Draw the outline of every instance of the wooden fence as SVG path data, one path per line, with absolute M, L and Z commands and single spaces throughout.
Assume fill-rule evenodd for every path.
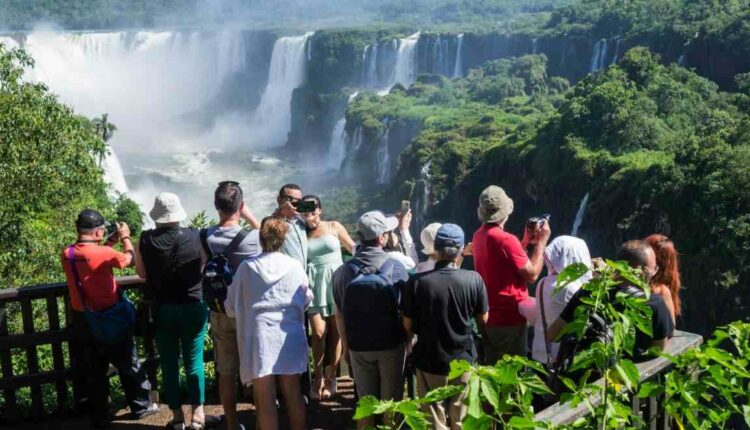
M 33 418 L 41 418 L 45 416 L 45 407 L 42 392 L 42 386 L 50 384 L 54 386 L 55 404 L 55 412 L 66 412 L 68 408 L 68 384 L 72 385 L 74 399 L 80 398 L 81 389 L 73 380 L 73 375 L 70 365 L 70 348 L 64 348 L 73 336 L 70 327 L 71 311 L 67 298 L 68 290 L 65 282 L 42 285 L 0 290 L 0 369 L 2 373 L 0 380 L 0 390 L 4 397 L 3 418 L 8 421 L 15 421 L 19 419 L 18 390 L 26 387 L 30 387 L 31 408 L 29 412 Z M 145 352 L 144 365 L 153 388 L 156 389 L 156 358 L 153 338 L 147 337 L 142 339 Z M 22 333 L 9 333 L 9 311 L 14 311 L 20 306 L 22 325 Z M 50 345 L 52 353 L 52 369 L 40 369 L 38 348 Z M 118 284 L 126 290 L 141 288 L 144 284 L 143 280 L 135 276 L 117 278 Z M 25 354 L 27 371 L 14 374 L 13 364 L 14 354 Z M 46 321 L 35 318 L 34 311 L 37 303 L 42 304 Z M 64 309 L 64 315 L 60 314 L 60 309 Z M 210 360 L 212 354 L 207 354 Z

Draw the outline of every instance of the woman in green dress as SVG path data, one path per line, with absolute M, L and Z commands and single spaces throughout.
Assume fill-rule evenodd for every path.
M 314 298 L 307 312 L 312 332 L 313 374 L 310 396 L 312 400 L 327 399 L 337 394 L 336 374 L 342 351 L 339 333 L 336 324 L 334 312 L 335 308 L 333 296 L 333 274 L 343 263 L 341 252 L 342 248 L 353 254 L 355 245 L 345 228 L 337 221 L 321 221 L 322 208 L 320 200 L 317 196 L 307 195 L 302 200 L 315 202 L 315 211 L 303 214 L 308 232 L 308 260 L 307 271 Z M 323 368 L 324 357 L 328 357 L 328 364 Z

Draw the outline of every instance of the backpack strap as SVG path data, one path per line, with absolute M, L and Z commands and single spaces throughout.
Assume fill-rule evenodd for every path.
M 73 276 L 79 298 L 80 301 L 84 310 L 90 310 L 85 302 L 85 296 L 80 277 L 79 273 L 77 269 L 76 262 L 74 254 L 74 245 L 70 245 L 68 248 L 67 257 Z
M 207 257 L 209 260 L 213 255 L 213 253 L 210 248 L 207 241 L 208 235 L 208 229 L 203 228 L 205 229 L 201 229 L 199 233 L 202 246 Z
M 243 241 L 248 235 L 250 231 L 243 228 L 239 231 L 228 245 L 224 250 L 223 255 L 228 256 L 234 253 Z M 207 239 L 204 246 L 208 246 Z

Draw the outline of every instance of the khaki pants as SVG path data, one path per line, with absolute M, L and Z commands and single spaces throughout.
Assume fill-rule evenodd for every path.
M 389 350 L 375 351 L 350 351 L 350 355 L 353 377 L 358 396 L 361 398 L 368 395 L 372 395 L 380 400 L 386 400 L 390 399 L 401 400 L 403 396 L 404 386 L 403 376 L 405 357 L 405 344 Z
M 211 311 L 210 317 L 211 331 L 213 337 L 216 371 L 222 375 L 238 375 L 240 363 L 236 333 L 236 320 L 224 314 Z
M 431 424 L 431 428 L 438 430 L 454 430 L 462 428 L 461 422 L 467 413 L 467 406 L 463 403 L 467 395 L 467 389 L 458 394 L 441 402 L 426 404 L 422 405 L 423 412 L 428 415 L 427 419 Z M 438 375 L 425 372 L 417 368 L 417 375 L 418 393 L 419 397 L 423 397 L 431 390 L 448 385 L 466 385 L 469 380 L 469 374 L 467 373 L 458 378 L 448 380 L 448 375 Z M 448 418 L 450 421 L 450 428 L 448 425 Z M 446 405 L 448 413 L 446 417 Z
M 485 326 L 482 328 L 483 346 L 484 350 L 481 364 L 486 365 L 493 365 L 505 355 L 527 356 L 527 325 L 521 325 L 519 326 L 501 326 L 489 327 Z

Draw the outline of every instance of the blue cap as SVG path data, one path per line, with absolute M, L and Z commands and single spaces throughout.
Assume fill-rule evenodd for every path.
M 463 230 L 456 224 L 447 223 L 442 225 L 438 230 L 435 239 L 434 244 L 435 250 L 441 250 L 450 247 L 463 247 L 465 239 Z

